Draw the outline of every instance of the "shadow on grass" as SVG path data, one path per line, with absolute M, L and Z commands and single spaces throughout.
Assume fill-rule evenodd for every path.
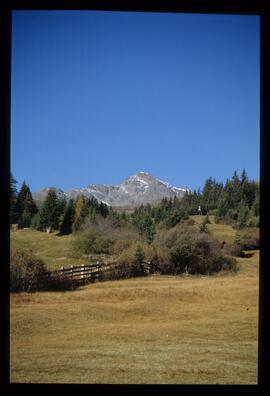
M 240 257 L 243 258 L 250 258 L 254 256 L 254 252 L 243 252 Z

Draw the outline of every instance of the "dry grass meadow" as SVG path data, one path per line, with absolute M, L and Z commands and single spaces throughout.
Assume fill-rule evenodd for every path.
M 12 231 L 10 237 L 11 247 L 17 247 L 31 250 L 36 255 L 44 260 L 48 269 L 52 270 L 62 267 L 60 266 L 79 265 L 86 262 L 86 258 L 76 258 L 72 257 L 71 244 L 74 239 L 73 235 L 58 236 L 54 233 L 49 234 L 30 229 L 21 229 L 23 230 Z
M 59 236 L 55 233 L 48 234 L 31 229 L 21 229 L 23 230 L 12 231 L 10 237 L 11 247 L 17 247 L 31 250 L 36 255 L 44 260 L 48 269 L 53 270 L 61 267 L 62 266 L 66 267 L 72 265 L 78 265 L 87 263 L 88 259 L 84 257 L 74 257 L 72 250 L 72 243 L 75 238 L 73 234 L 63 236 Z M 209 232 L 213 233 L 218 240 L 229 242 L 234 239 L 235 233 L 231 226 L 227 225 L 214 224 L 214 216 L 209 216 L 212 223 L 208 225 Z M 192 216 L 198 226 L 202 222 L 203 216 Z
M 210 277 L 192 276 L 168 276 L 154 275 L 149 277 L 90 284 L 74 291 L 25 293 L 11 294 L 10 311 L 10 379 L 12 383 L 43 383 L 136 384 L 257 384 L 258 346 L 258 321 L 259 251 L 252 251 L 250 257 L 239 258 L 240 270 L 236 273 L 225 273 Z M 50 269 L 71 262 L 69 248 L 72 236 L 60 237 L 29 230 L 15 231 L 11 236 L 11 246 L 25 246 L 44 259 Z M 210 224 L 207 228 L 221 240 L 232 241 L 236 232 L 229 226 Z M 199 223 L 202 218 L 194 216 L 195 221 Z
M 258 252 L 254 251 L 252 257 L 239 259 L 240 271 L 236 274 L 222 274 L 218 276 L 204 277 L 196 276 L 178 277 L 154 275 L 150 277 L 91 284 L 75 291 L 66 292 L 20 293 L 11 295 L 10 374 L 11 383 L 31 383 L 150 384 L 257 384 L 258 294 Z

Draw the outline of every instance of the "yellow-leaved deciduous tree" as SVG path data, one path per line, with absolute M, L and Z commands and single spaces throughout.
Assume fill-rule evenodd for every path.
M 80 227 L 83 223 L 85 218 L 88 214 L 89 210 L 89 207 L 87 199 L 82 195 L 80 195 L 76 198 L 75 205 L 75 209 L 74 222 L 72 227 L 73 229 L 73 231 L 78 231 Z

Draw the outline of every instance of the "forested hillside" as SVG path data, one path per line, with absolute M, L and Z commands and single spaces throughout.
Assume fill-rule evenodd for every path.
M 186 192 L 183 198 L 163 199 L 160 203 L 153 205 L 148 204 L 136 207 L 129 213 L 118 211 L 93 198 L 89 199 L 80 194 L 76 199 L 66 200 L 59 198 L 53 189 L 49 190 L 43 205 L 38 209 L 33 199 L 29 186 L 24 181 L 18 193 L 16 187 L 16 182 L 11 174 L 11 206 L 10 219 L 12 228 L 32 228 L 41 232 L 56 233 L 59 237 L 70 234 L 74 235 L 71 249 L 74 258 L 94 254 L 112 255 L 116 261 L 123 264 L 123 274 L 130 276 L 140 275 L 140 263 L 145 260 L 154 262 L 161 273 L 178 274 L 184 272 L 209 274 L 223 270 L 236 270 L 237 266 L 233 257 L 243 255 L 243 250 L 252 249 L 257 249 L 259 245 L 258 229 L 259 225 L 259 183 L 249 179 L 244 169 L 239 177 L 237 172 L 223 184 L 210 177 L 206 181 L 202 190 Z M 209 230 L 208 223 L 231 225 L 235 230 L 235 237 L 233 243 L 218 240 L 214 232 Z M 199 222 L 196 223 L 192 216 L 198 215 Z M 241 229 L 246 232 L 240 234 Z
M 206 180 L 203 189 L 186 192 L 183 198 L 163 199 L 158 205 L 142 205 L 136 208 L 131 216 L 121 215 L 110 207 L 94 198 L 88 199 L 81 195 L 75 200 L 71 199 L 67 201 L 58 197 L 53 189 L 49 190 L 45 201 L 39 211 L 34 201 L 29 187 L 24 181 L 18 193 L 16 187 L 16 181 L 11 174 L 11 224 L 18 224 L 18 228 L 30 227 L 42 231 L 47 229 L 58 230 L 63 234 L 79 230 L 89 219 L 93 220 L 99 216 L 104 218 L 109 217 L 114 224 L 118 225 L 122 222 L 133 222 L 140 229 L 161 223 L 169 228 L 174 226 L 190 215 L 201 214 L 215 215 L 216 221 L 232 224 L 237 228 L 242 228 L 246 226 L 259 227 L 259 183 L 253 180 L 249 180 L 246 171 L 243 170 L 240 178 L 235 170 L 231 179 L 227 179 L 225 184 L 217 182 L 214 178 L 210 177 Z

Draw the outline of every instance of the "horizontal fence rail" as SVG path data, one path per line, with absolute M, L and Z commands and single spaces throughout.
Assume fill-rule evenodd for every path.
M 20 278 L 21 285 L 20 289 L 24 291 L 37 290 L 47 290 L 55 288 L 70 288 L 72 289 L 79 285 L 108 279 L 115 279 L 111 274 L 118 270 L 120 271 L 116 279 L 118 279 L 125 278 L 121 271 L 122 265 L 114 262 L 110 263 L 98 262 L 66 267 L 62 267 L 59 269 L 47 272 L 37 279 L 30 279 Z M 141 271 L 142 275 L 148 275 L 157 271 L 158 269 L 152 262 L 141 262 Z

